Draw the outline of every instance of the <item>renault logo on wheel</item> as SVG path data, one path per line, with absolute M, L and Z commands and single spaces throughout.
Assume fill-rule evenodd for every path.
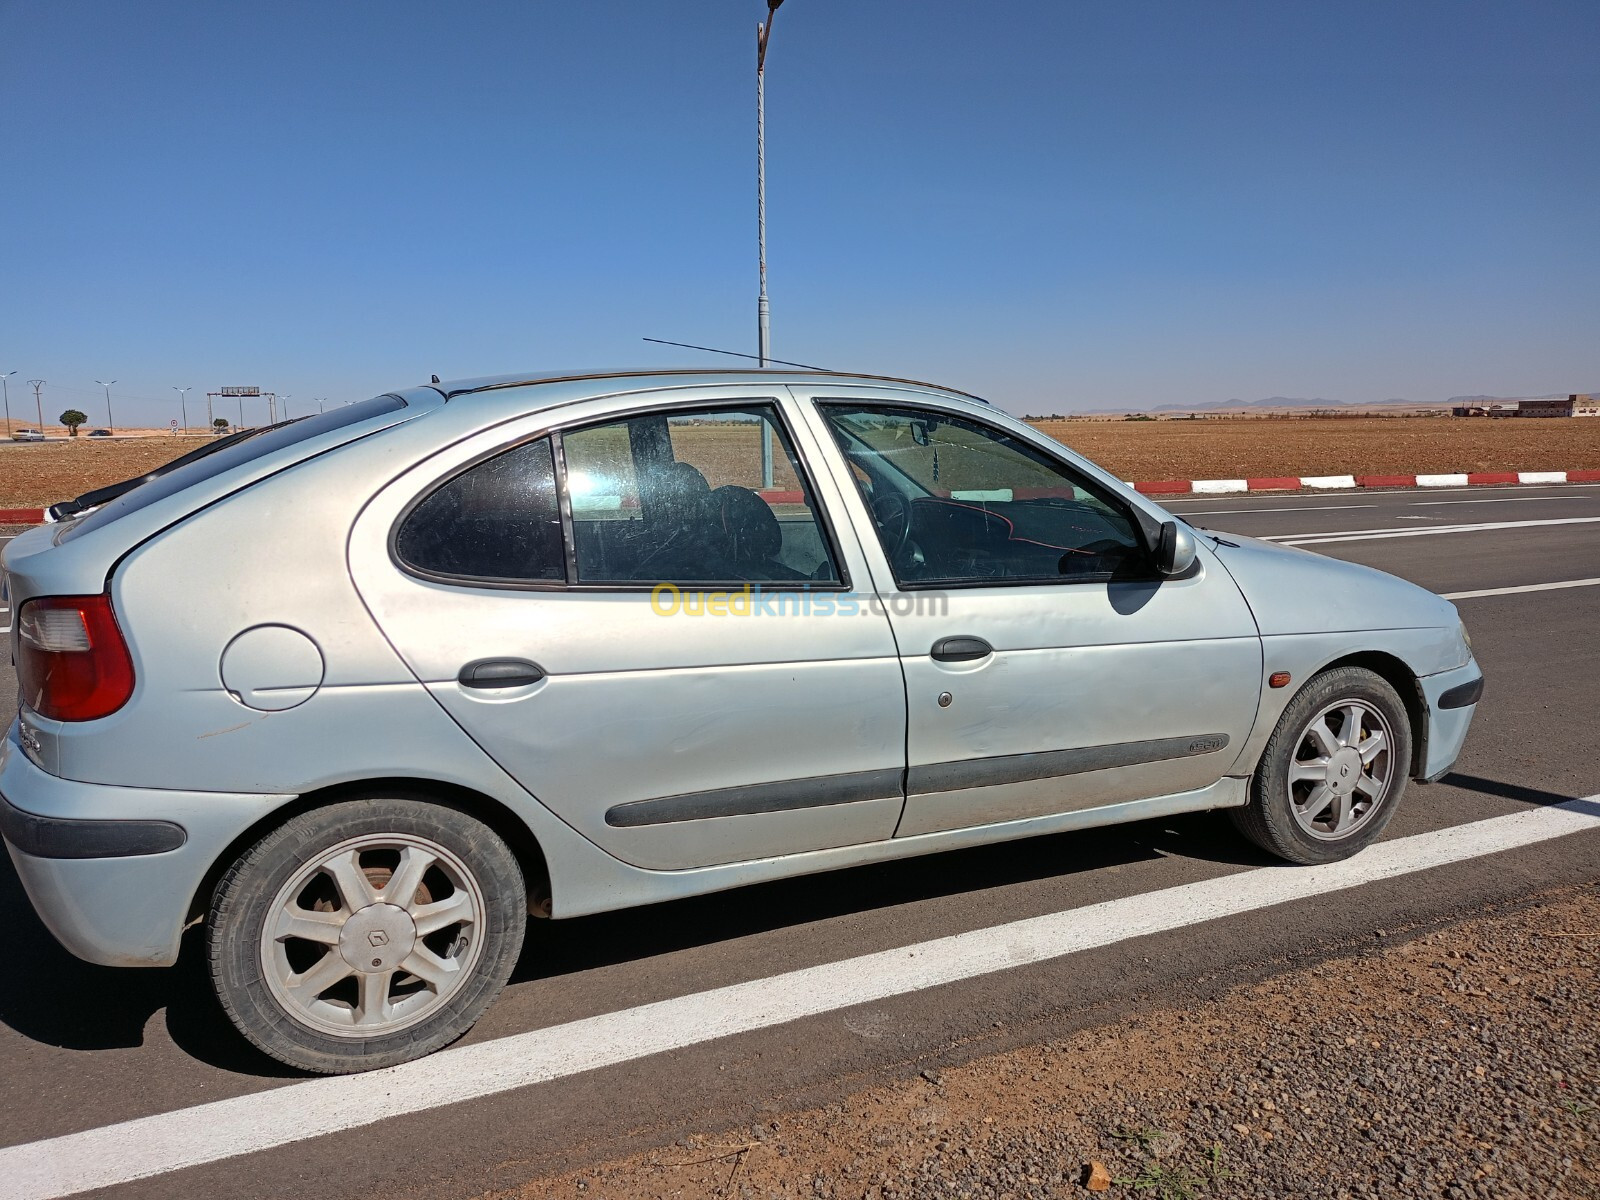
M 387 945 L 389 941 L 388 935 L 383 930 L 373 930 L 368 935 L 369 944 L 375 947 L 381 947 Z

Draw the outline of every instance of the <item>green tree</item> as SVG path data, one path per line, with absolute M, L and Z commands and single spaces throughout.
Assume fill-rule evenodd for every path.
M 228 428 L 229 424 L 228 420 L 222 417 L 214 418 L 212 423 L 214 428 L 220 430 L 224 430 Z
M 69 409 L 60 414 L 59 422 L 68 428 L 71 437 L 78 437 L 78 427 L 87 422 L 88 418 L 86 414 L 79 410 Z

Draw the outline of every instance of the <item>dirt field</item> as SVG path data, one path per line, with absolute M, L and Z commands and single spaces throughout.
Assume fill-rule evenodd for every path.
M 44 443 L 0 443 L 0 508 L 41 506 L 77 496 L 88 490 L 144 473 L 207 441 L 202 435 L 185 437 L 157 436 L 139 440 L 117 441 L 84 438 Z
M 1600 419 L 1329 418 L 1325 419 L 1229 419 L 1138 421 L 1036 421 L 1036 427 L 1126 480 L 1170 480 L 1346 474 L 1391 474 L 1600 469 Z
M 826 1107 L 792 1110 L 776 1095 L 745 1126 L 688 1136 L 644 1152 L 487 1196 L 483 1200 L 682 1200 L 721 1197 L 769 1200 L 1060 1200 L 1101 1190 L 1112 1200 L 1381 1200 L 1384 1196 L 1458 1199 L 1600 1196 L 1594 1148 L 1600 1130 L 1594 945 L 1600 931 L 1600 895 L 1586 887 L 1415 938 L 1383 933 L 1363 952 L 1231 990 L 1207 1004 L 1154 1011 L 1064 1038 L 951 1065 L 908 1062 L 896 1078 Z M 1099 1187 L 1084 1187 L 1097 1165 L 1103 1171 Z
M 1600 469 L 1600 419 L 1329 418 L 1325 419 L 1231 419 L 1139 421 L 1043 421 L 1036 426 L 1126 480 L 1149 480 L 1313 475 Z M 76 440 L 38 444 L 0 443 L 0 508 L 44 505 L 144 472 L 203 442 L 200 436 L 178 437 L 157 436 L 137 441 Z M 779 454 L 780 475 L 789 476 Z

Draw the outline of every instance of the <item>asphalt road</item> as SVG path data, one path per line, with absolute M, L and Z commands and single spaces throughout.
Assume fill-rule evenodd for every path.
M 118 1197 L 350 1196 L 463 1197 L 700 1131 L 717 1131 L 806 1103 L 829 1101 L 870 1082 L 1097 1025 L 1132 1010 L 1215 996 L 1231 985 L 1382 940 L 1401 939 L 1547 888 L 1600 880 L 1600 831 L 1591 831 L 1083 951 L 554 1079 L 111 1188 Z M 462 1045 L 488 1049 L 510 1036 L 914 943 L 1250 872 L 1268 862 L 1216 816 L 1199 815 L 962 852 L 772 884 L 734 894 L 533 927 L 512 985 Z M 172 971 L 124 972 L 88 967 L 64 953 L 35 920 L 8 864 L 0 864 L 0 918 L 6 967 L 0 981 L 0 1149 L 301 1082 L 234 1037 L 211 1002 L 193 956 Z M 1411 788 L 1385 839 L 1389 841 L 1600 793 L 1600 761 L 1592 752 L 1600 649 L 1600 587 L 1586 586 L 1458 599 L 1489 683 L 1462 760 L 1441 784 Z M 1600 578 L 1600 487 L 1567 487 L 1183 498 L 1168 507 L 1200 526 L 1287 541 L 1346 535 L 1308 548 L 1394 572 L 1442 594 Z M 10 721 L 14 678 L 0 666 L 0 719 Z M 197 1145 L 211 1135 L 203 1113 L 188 1126 Z M 1316 1014 L 1293 1014 L 1284 1037 Z

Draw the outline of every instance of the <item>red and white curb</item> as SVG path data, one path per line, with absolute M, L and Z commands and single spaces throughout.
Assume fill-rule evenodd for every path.
M 1501 485 L 1531 485 L 1600 482 L 1600 470 L 1497 472 L 1385 475 L 1344 475 L 1297 477 L 1261 477 L 1230 479 L 1164 481 L 1128 481 L 1137 491 L 1148 495 L 1245 493 L 1250 492 L 1311 491 L 1366 488 L 1455 487 Z

